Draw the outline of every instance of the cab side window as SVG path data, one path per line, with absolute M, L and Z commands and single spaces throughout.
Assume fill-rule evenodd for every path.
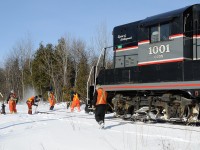
M 165 23 L 167 24 L 161 24 L 150 27 L 150 37 L 151 43 L 162 41 L 169 40 L 169 34 L 170 30 L 169 27 L 169 23 Z
M 164 24 L 160 25 L 160 41 L 170 40 L 169 39 L 169 24 Z
M 152 42 L 156 42 L 160 41 L 160 40 L 159 36 L 160 37 L 159 33 L 159 29 L 158 26 L 153 26 L 155 27 L 151 27 L 150 31 L 151 35 L 151 42 L 154 43 Z

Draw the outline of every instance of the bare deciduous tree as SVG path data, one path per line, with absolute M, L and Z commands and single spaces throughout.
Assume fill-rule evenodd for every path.
M 11 53 L 9 55 L 5 62 L 5 66 L 6 82 L 6 89 L 9 90 L 14 89 L 17 94 L 21 100 L 24 98 L 24 97 L 26 86 L 30 86 L 32 82 L 31 75 L 31 58 L 33 49 L 33 45 L 30 36 L 28 36 L 28 37 L 17 42 L 14 46 Z
M 29 35 L 27 38 L 23 39 L 16 43 L 16 44 L 13 48 L 13 57 L 17 59 L 15 60 L 19 60 L 18 61 L 19 68 L 21 72 L 21 76 L 22 92 L 22 97 L 24 98 L 25 91 L 25 87 L 28 86 L 30 86 L 30 84 L 33 86 L 32 82 L 29 79 L 30 83 L 25 84 L 25 81 L 27 81 L 27 77 L 25 76 L 32 76 L 31 58 L 32 57 L 33 47 L 33 43 Z M 30 72 L 25 74 L 25 70 L 27 70 Z M 18 93 L 20 93 L 19 90 Z

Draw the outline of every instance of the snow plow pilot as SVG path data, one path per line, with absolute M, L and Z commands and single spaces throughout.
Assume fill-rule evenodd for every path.
M 39 102 L 41 100 L 42 96 L 40 95 L 38 96 L 33 96 L 29 98 L 26 102 L 28 107 L 28 114 L 32 114 L 32 105 L 37 106 L 38 106 L 37 102 Z

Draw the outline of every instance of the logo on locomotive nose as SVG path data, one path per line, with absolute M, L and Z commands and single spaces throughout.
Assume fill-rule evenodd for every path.
M 169 44 L 165 45 L 155 46 L 149 47 L 149 55 L 155 55 L 154 58 L 163 58 L 165 52 L 166 53 L 170 53 L 170 51 Z
M 122 35 L 118 35 L 118 37 L 117 38 L 121 41 L 125 41 L 133 39 L 132 38 L 132 36 L 129 37 L 128 38 L 126 34 Z

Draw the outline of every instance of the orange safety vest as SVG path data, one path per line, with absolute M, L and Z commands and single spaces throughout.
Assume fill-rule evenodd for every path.
M 100 87 L 97 91 L 98 94 L 97 99 L 96 105 L 102 104 L 106 104 L 107 102 L 107 92 L 105 91 L 101 88 Z
M 50 93 L 50 95 L 48 99 L 50 104 L 50 106 L 54 106 L 56 102 L 56 100 L 54 94 Z
M 27 100 L 30 102 L 34 101 L 35 96 L 34 98 L 34 96 L 31 97 Z
M 79 98 L 77 92 L 75 95 L 74 93 L 73 101 L 79 101 Z

